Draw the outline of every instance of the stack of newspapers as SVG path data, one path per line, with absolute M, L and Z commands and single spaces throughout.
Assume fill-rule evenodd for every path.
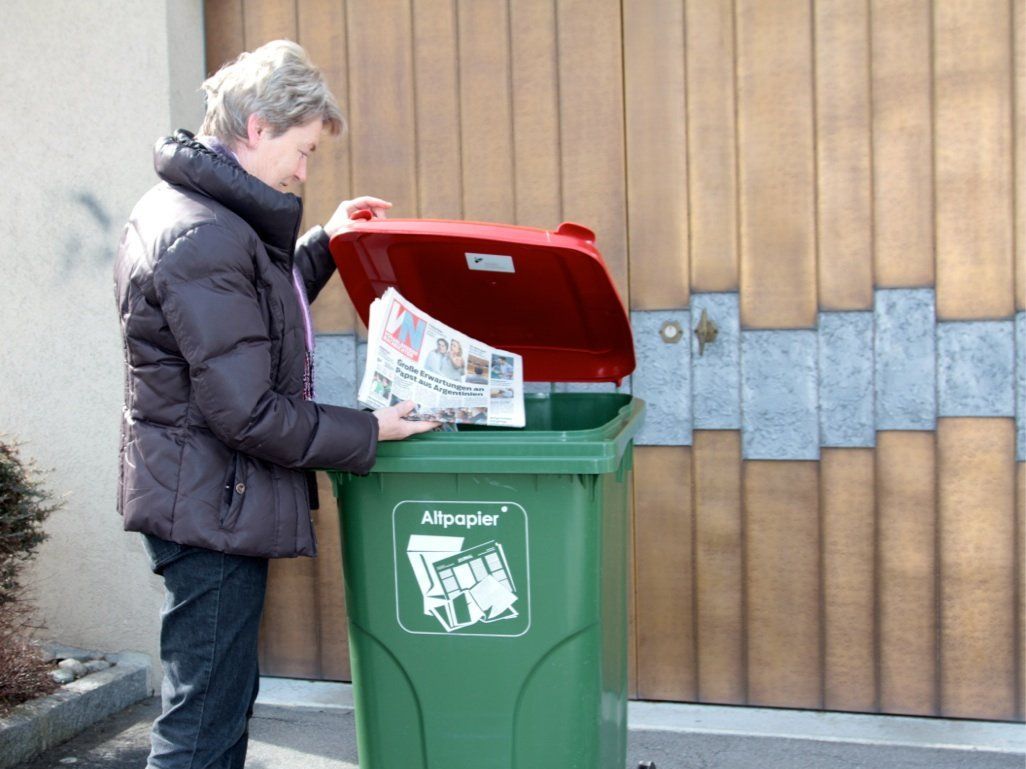
M 400 295 L 395 289 L 389 288 L 382 297 L 371 303 L 369 318 L 367 364 L 357 397 L 361 404 L 371 408 L 382 408 L 408 399 L 418 404 L 408 418 L 453 423 L 514 427 L 524 427 L 523 364 L 520 355 L 492 347 L 457 331 L 429 316 Z

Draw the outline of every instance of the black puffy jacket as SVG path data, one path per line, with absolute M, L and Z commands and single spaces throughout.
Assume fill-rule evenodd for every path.
M 373 414 L 315 403 L 302 397 L 306 353 L 303 314 L 292 283 L 292 263 L 298 266 L 311 301 L 335 271 L 324 230 L 315 227 L 296 245 L 302 210 L 300 199 L 265 184 L 181 131 L 155 145 L 155 168 L 162 181 L 140 199 L 125 229 L 114 268 L 126 363 L 125 400 L 121 439 L 119 507 L 127 530 L 149 533 L 168 540 L 235 554 L 274 557 L 317 554 L 304 467 L 368 472 L 375 459 L 378 426 Z

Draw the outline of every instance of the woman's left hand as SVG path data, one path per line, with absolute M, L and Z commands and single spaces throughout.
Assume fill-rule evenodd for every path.
M 367 196 L 361 196 L 355 199 L 342 201 L 327 223 L 323 226 L 329 237 L 333 236 L 346 226 L 354 214 L 360 211 L 369 211 L 373 219 L 384 219 L 388 209 L 392 207 L 392 203 L 375 197 Z

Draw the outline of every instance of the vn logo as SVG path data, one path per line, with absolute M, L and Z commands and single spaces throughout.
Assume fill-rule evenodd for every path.
M 426 320 L 410 312 L 408 308 L 397 301 L 392 303 L 386 323 L 384 337 L 386 342 L 403 354 L 414 361 L 418 360 L 426 329 Z

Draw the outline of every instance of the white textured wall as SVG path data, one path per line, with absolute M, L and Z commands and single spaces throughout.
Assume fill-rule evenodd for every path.
M 47 485 L 66 496 L 66 506 L 46 525 L 50 536 L 29 573 L 29 587 L 50 636 L 71 644 L 114 651 L 125 649 L 147 652 L 156 660 L 160 583 L 149 573 L 139 536 L 124 533 L 115 509 L 118 425 L 122 396 L 122 361 L 113 291 L 112 263 L 121 227 L 137 198 L 155 182 L 151 154 L 154 141 L 176 127 L 198 128 L 203 102 L 197 90 L 203 74 L 202 0 L 5 0 L 0 25 L 0 136 L 4 188 L 0 192 L 0 432 L 24 441 L 23 454 L 52 469 Z

